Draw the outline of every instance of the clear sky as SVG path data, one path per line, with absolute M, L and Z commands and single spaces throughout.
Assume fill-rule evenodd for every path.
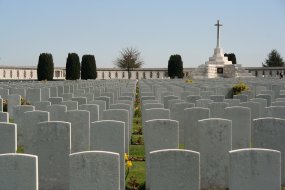
M 52 53 L 55 66 L 65 66 L 68 53 L 73 52 L 78 53 L 80 57 L 85 54 L 94 54 L 98 67 L 110 68 L 115 67 L 113 63 L 122 48 L 131 47 L 137 48 L 141 53 L 145 63 L 142 67 L 149 68 L 158 68 L 167 67 L 167 63 L 171 54 L 181 54 L 185 67 L 195 67 L 206 62 L 212 54 L 216 44 L 216 30 L 214 26 L 218 18 L 223 25 L 221 29 L 221 45 L 225 53 L 235 53 L 238 63 L 244 66 L 260 66 L 272 49 L 277 49 L 284 59 L 285 57 L 285 0 L 170 0 L 32 0 L 0 0 L 0 65 L 27 66 L 36 66 L 39 54 L 43 52 Z

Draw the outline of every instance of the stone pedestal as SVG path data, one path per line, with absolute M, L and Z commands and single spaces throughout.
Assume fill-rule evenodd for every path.
M 214 55 L 208 59 L 210 60 L 206 62 L 205 65 L 200 65 L 196 70 L 194 74 L 194 78 L 215 78 L 224 77 L 224 67 L 228 65 L 232 65 L 232 62 L 227 60 L 229 59 L 226 57 L 224 57 L 223 49 L 218 47 L 214 49 Z M 229 69 L 233 69 L 231 72 L 230 70 L 231 74 L 233 71 L 234 73 L 234 67 L 228 67 L 227 72 Z
M 224 66 L 227 65 L 232 65 L 232 62 L 227 60 L 229 59 L 226 57 L 224 57 L 224 54 L 222 48 L 215 48 L 214 51 L 214 55 L 208 59 L 210 60 L 205 63 L 206 65 L 205 69 L 206 67 L 205 73 L 208 79 L 209 78 L 214 78 L 223 77 L 224 75 Z

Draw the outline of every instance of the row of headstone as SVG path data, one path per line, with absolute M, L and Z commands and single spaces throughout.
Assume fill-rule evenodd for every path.
M 89 190 L 94 189 L 99 190 L 103 189 L 118 190 L 121 188 L 120 181 L 120 174 L 119 154 L 113 152 L 101 151 L 89 151 L 70 154 L 68 158 L 69 162 L 67 168 L 69 175 L 65 176 L 65 183 L 60 182 L 62 176 L 58 173 L 54 173 L 54 176 L 45 176 L 45 180 L 38 180 L 43 177 L 37 173 L 41 171 L 40 163 L 37 156 L 24 154 L 0 154 L 0 179 L 1 189 L 6 190 L 27 190 L 48 189 L 80 190 L 82 189 Z M 281 184 L 280 175 L 281 155 L 279 151 L 264 149 L 242 149 L 229 152 L 229 176 L 228 183 L 229 189 L 237 190 L 241 189 L 246 190 L 259 189 L 263 190 L 270 189 L 280 189 Z M 149 159 L 149 189 L 166 190 L 178 189 L 182 190 L 191 189 L 199 190 L 201 185 L 203 189 L 203 176 L 200 183 L 200 176 L 203 175 L 203 167 L 200 168 L 200 161 L 201 153 L 187 150 L 169 149 L 164 149 L 150 152 Z M 216 178 L 209 178 L 209 188 L 224 188 L 224 184 L 216 185 Z

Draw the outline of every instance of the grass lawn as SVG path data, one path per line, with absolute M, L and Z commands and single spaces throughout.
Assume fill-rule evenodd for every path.
M 140 157 L 145 157 L 145 154 L 144 145 L 130 145 L 130 151 L 129 153 L 131 157 L 138 157 L 142 158 Z
M 126 189 L 129 190 L 140 189 L 144 189 L 145 179 L 145 161 L 132 161 L 133 166 L 129 169 L 129 172 L 127 176 L 126 183 Z M 145 151 L 144 146 L 145 145 L 142 144 L 138 145 L 130 145 L 129 156 L 132 160 L 133 157 L 134 159 L 139 158 L 137 159 L 145 158 Z M 134 143 L 138 142 L 139 137 L 143 143 L 143 135 L 139 134 L 137 134 L 141 129 L 141 118 L 139 117 L 134 117 L 133 128 L 132 140 Z
M 140 159 L 145 158 L 145 151 L 143 141 L 142 129 L 141 114 L 140 110 L 138 110 L 139 114 L 135 114 L 135 115 L 133 119 L 133 132 L 132 137 L 131 135 L 133 145 L 130 145 L 129 156 L 132 159 Z M 126 172 L 127 176 L 126 181 L 126 189 L 129 190 L 140 190 L 145 189 L 145 161 L 132 161 L 133 166 L 129 169 L 129 173 Z M 140 108 L 140 102 L 138 99 L 138 87 L 137 90 L 137 94 L 134 108 L 136 109 Z
M 133 165 L 132 168 L 131 168 L 126 180 L 126 185 L 128 190 L 130 189 L 134 189 L 136 188 L 131 188 L 132 185 L 136 185 L 134 186 L 138 189 L 144 189 L 145 179 L 145 162 L 139 161 L 132 161 Z M 130 179 L 132 176 L 134 180 L 130 180 Z

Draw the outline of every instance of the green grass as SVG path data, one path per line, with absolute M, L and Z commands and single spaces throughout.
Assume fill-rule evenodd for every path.
M 145 154 L 144 145 L 130 145 L 130 149 L 129 153 L 131 157 L 145 157 Z
M 140 124 L 142 124 L 141 117 L 134 117 L 133 120 L 133 132 L 136 132 L 140 129 L 142 125 Z
M 143 144 L 143 136 L 141 135 L 132 135 L 131 139 L 132 137 L 132 142 L 134 143 Z
M 133 164 L 132 168 L 131 168 L 127 177 L 126 182 L 127 189 L 131 189 L 129 184 L 127 183 L 130 181 L 130 177 L 135 177 L 136 181 L 137 182 L 139 187 L 141 188 L 138 189 L 140 189 L 144 186 L 145 182 L 145 162 L 140 162 L 142 161 L 137 162 L 136 161 L 132 162 Z
M 126 189 L 128 190 L 137 189 L 139 190 L 144 189 L 145 183 L 145 177 L 146 173 L 145 168 L 145 161 L 132 161 L 133 166 L 129 169 L 129 172 L 126 179 Z M 135 143 L 140 138 L 142 138 L 142 143 L 143 141 L 143 135 L 141 134 L 137 134 L 137 133 L 142 131 L 142 123 L 140 115 L 141 114 L 134 116 L 133 121 L 133 133 L 131 137 L 133 142 Z M 132 158 L 145 158 L 145 149 L 143 144 L 141 145 L 130 145 L 129 153 L 129 157 Z M 140 101 L 136 101 L 136 103 L 134 107 L 140 107 Z M 137 94 L 138 92 L 138 87 L 137 89 Z M 130 186 L 135 186 L 135 188 Z M 138 98 L 138 96 L 135 97 Z

